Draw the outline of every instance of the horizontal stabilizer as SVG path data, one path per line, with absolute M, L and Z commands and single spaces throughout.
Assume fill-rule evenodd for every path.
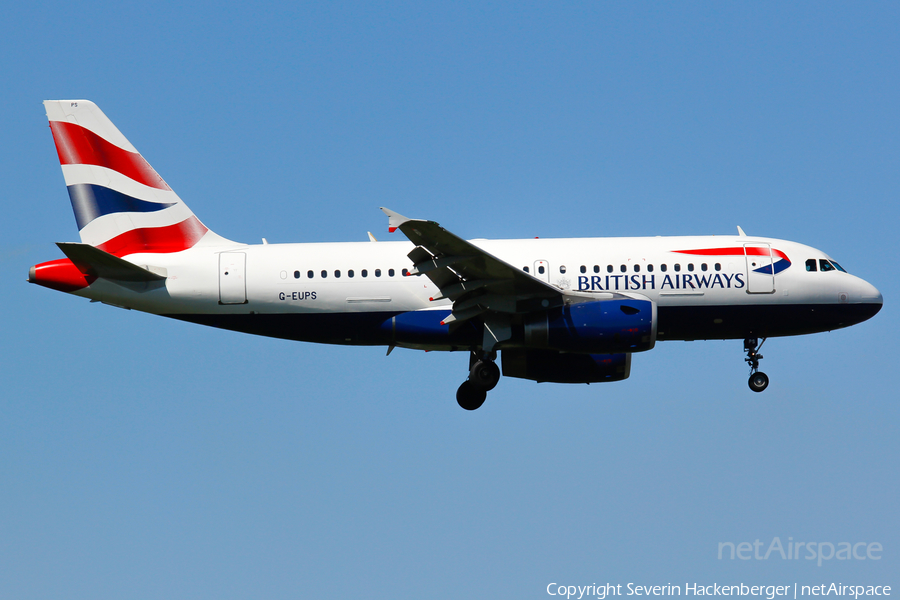
M 165 276 L 157 274 L 106 252 L 88 244 L 78 243 L 56 243 L 63 252 L 84 274 L 115 281 L 128 282 L 149 282 L 165 280 Z

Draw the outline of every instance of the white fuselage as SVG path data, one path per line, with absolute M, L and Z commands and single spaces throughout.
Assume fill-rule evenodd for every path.
M 805 262 L 830 260 L 823 252 L 798 243 L 766 238 L 729 236 L 495 240 L 472 240 L 477 247 L 559 288 L 596 295 L 599 300 L 610 292 L 637 293 L 656 302 L 660 311 L 659 339 L 735 338 L 750 334 L 773 336 L 829 330 L 859 322 L 860 307 L 882 303 L 879 291 L 864 280 L 839 270 L 808 270 Z M 165 285 L 153 290 L 136 291 L 101 279 L 76 294 L 118 306 L 241 330 L 247 327 L 208 319 L 212 316 L 265 315 L 373 315 L 375 323 L 380 316 L 424 310 L 450 311 L 450 300 L 430 301 L 441 294 L 427 277 L 402 275 L 413 266 L 407 255 L 414 247 L 411 242 L 361 242 L 242 245 L 221 247 L 198 247 L 172 254 L 130 255 L 128 261 L 166 272 Z M 785 309 L 768 323 L 735 326 L 734 311 L 743 308 Z M 374 338 L 337 337 L 322 339 L 293 330 L 278 337 L 340 343 L 392 343 Z M 667 309 L 706 309 L 702 312 L 682 313 L 704 321 L 695 332 L 665 316 L 677 314 Z M 799 316 L 816 309 L 825 319 L 790 325 Z M 850 311 L 846 321 L 834 316 L 842 307 Z M 739 254 L 741 248 L 762 248 L 763 252 Z M 702 253 L 711 249 L 727 249 L 731 254 Z M 768 273 L 755 270 L 769 265 Z M 355 327 L 365 326 L 366 321 L 357 321 Z M 778 252 L 790 261 L 785 265 Z

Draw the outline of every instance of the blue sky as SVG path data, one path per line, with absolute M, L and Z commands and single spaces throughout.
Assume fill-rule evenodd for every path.
M 893 3 L 376 3 L 51 3 L 10 5 L 0 23 L 0 66 L 7 105 L 1 154 L 6 212 L 0 251 L 4 303 L 0 440 L 0 598 L 390 598 L 545 597 L 547 583 L 855 583 L 897 586 L 900 556 L 896 370 L 896 233 L 900 184 L 900 9 Z M 871 321 L 843 331 L 766 342 L 763 366 L 773 382 L 763 395 L 748 391 L 740 341 L 668 342 L 634 358 L 631 379 L 610 385 L 564 386 L 504 379 L 479 412 L 459 410 L 453 396 L 467 369 L 465 355 L 305 345 L 224 332 L 99 305 L 25 283 L 30 265 L 62 256 L 53 243 L 78 238 L 41 100 L 88 97 L 102 109 L 209 227 L 232 240 L 282 242 L 390 239 L 380 206 L 439 222 L 461 236 L 505 238 L 733 233 L 740 224 L 748 233 L 790 239 L 820 248 L 883 291 L 886 308 Z M 880 561 L 717 560 L 718 543 L 773 539 L 880 543 Z

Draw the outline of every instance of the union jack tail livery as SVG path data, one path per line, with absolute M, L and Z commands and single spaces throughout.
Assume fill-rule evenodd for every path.
M 230 243 L 209 231 L 106 116 L 95 103 L 84 100 L 44 101 L 45 107 L 82 242 L 118 257 L 139 253 L 165 253 L 178 252 L 199 245 L 218 245 Z

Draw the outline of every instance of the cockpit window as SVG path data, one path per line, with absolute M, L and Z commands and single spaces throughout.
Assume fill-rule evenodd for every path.
M 832 260 L 831 263 L 832 264 L 840 271 L 846 273 L 845 269 L 840 266 L 837 262 Z
M 810 259 L 806 260 L 806 271 L 811 272 L 816 272 L 817 270 L 817 266 L 816 259 Z
M 823 272 L 833 271 L 835 268 L 828 260 L 824 259 L 819 259 L 820 270 Z

